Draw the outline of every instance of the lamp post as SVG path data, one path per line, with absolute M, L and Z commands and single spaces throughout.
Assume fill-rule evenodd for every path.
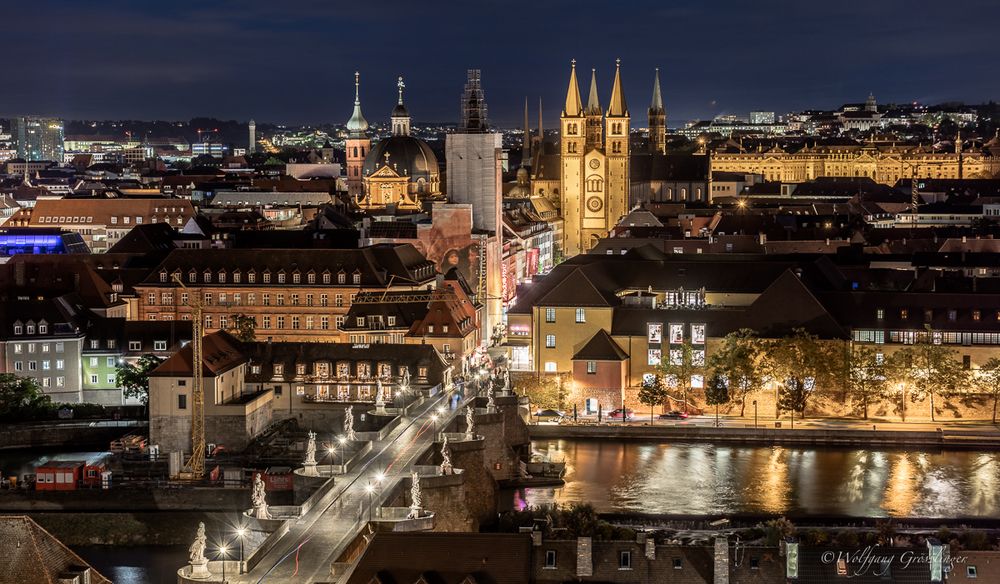
M 369 497 L 369 523 L 372 519 L 372 505 L 374 488 L 370 481 L 365 489 Z
M 226 546 L 221 546 L 218 551 L 219 555 L 222 559 L 222 570 L 223 582 L 224 584 L 227 582 L 226 573 L 226 559 L 228 556 L 228 550 Z
M 754 414 L 754 428 L 756 429 L 758 426 L 758 407 L 757 400 L 753 400 Z
M 244 540 L 246 536 L 247 532 L 246 528 L 240 527 L 236 529 L 236 534 L 238 538 L 240 543 L 239 568 L 239 573 L 242 574 L 243 572 L 244 545 Z

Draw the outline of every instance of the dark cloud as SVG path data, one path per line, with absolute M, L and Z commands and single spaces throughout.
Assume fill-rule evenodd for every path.
M 420 2 L 398 0 L 345 3 L 341 0 L 247 0 L 146 2 L 104 0 L 12 1 L 6 6 L 4 80 L 0 114 L 43 113 L 75 118 L 143 118 L 184 119 L 200 115 L 294 123 L 341 122 L 350 115 L 352 71 L 362 70 L 364 110 L 371 119 L 384 119 L 393 104 L 395 76 L 405 75 L 409 108 L 417 120 L 455 121 L 465 68 L 481 68 L 493 119 L 504 124 L 517 124 L 524 95 L 544 97 L 548 125 L 553 126 L 564 97 L 570 57 L 585 71 L 597 67 L 600 87 L 606 100 L 616 56 L 622 58 L 627 96 L 636 122 L 644 122 L 654 67 L 660 66 L 669 118 L 673 121 L 756 108 L 783 111 L 861 100 L 871 90 L 883 101 L 987 100 L 997 96 L 998 83 L 991 70 L 996 21 L 1000 21 L 1000 1 L 968 0 L 951 3 L 927 0 L 847 0 L 832 4 L 786 0 L 696 0 L 597 2 L 551 0 L 515 3 L 491 0 Z

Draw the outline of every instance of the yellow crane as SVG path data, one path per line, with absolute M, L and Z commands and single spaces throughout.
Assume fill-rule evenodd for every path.
M 193 378 L 192 389 L 191 432 L 192 454 L 184 470 L 181 474 L 181 478 L 200 479 L 204 476 L 206 448 L 204 408 L 203 369 L 202 304 L 200 298 L 189 298 L 186 304 L 192 308 L 192 374 Z M 188 291 L 179 274 L 174 274 L 173 279 L 183 290 Z

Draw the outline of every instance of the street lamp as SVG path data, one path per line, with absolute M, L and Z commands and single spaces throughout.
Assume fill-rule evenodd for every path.
M 228 556 L 228 548 L 224 545 L 219 548 L 218 553 L 222 559 L 223 579 L 223 583 L 227 582 L 226 573 L 226 560 Z
M 369 497 L 369 523 L 372 519 L 372 504 L 374 489 L 373 485 L 369 482 L 365 489 Z
M 242 574 L 243 572 L 244 545 L 244 541 L 247 534 L 247 531 L 245 527 L 238 527 L 235 532 L 239 540 L 240 544 L 240 553 L 239 558 L 240 562 L 239 567 L 239 573 Z
M 336 446 L 327 446 L 327 450 L 331 460 L 330 469 L 330 473 L 332 477 L 334 473 L 334 469 L 336 450 Z

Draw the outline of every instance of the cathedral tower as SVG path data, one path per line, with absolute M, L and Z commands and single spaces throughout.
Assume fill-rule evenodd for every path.
M 403 90 L 405 86 L 402 76 L 399 76 L 397 81 L 398 97 L 398 101 L 391 114 L 392 134 L 396 136 L 408 136 L 410 132 L 411 119 L 407 109 L 403 102 Z
M 661 93 L 658 67 L 655 73 L 652 99 L 648 114 L 649 140 L 649 150 L 651 154 L 666 154 L 666 129 L 665 124 L 666 116 Z
M 602 119 L 603 113 L 599 101 L 596 77 L 596 69 L 592 69 L 592 75 L 587 106 L 585 114 L 586 118 L 586 140 L 585 151 L 589 151 L 602 146 Z
M 584 132 L 586 122 L 575 67 L 575 59 L 571 63 L 571 72 L 564 109 L 560 118 L 560 185 L 559 190 L 560 212 L 564 219 L 563 240 L 563 253 L 567 258 L 580 253 L 580 217 L 581 213 L 583 158 L 585 142 Z
M 603 237 L 626 214 L 629 195 L 630 141 L 630 117 L 622 86 L 620 68 L 620 59 L 617 59 L 615 73 L 609 107 L 605 117 L 605 152 L 607 159 L 605 200 L 606 205 L 605 224 L 599 237 Z
M 347 182 L 349 195 L 355 199 L 360 198 L 364 192 L 362 172 L 365 157 L 370 149 L 370 139 L 367 134 L 369 124 L 362 114 L 359 96 L 359 73 L 355 72 L 355 96 L 353 113 L 347 124 L 348 137 L 345 142 L 347 170 Z

